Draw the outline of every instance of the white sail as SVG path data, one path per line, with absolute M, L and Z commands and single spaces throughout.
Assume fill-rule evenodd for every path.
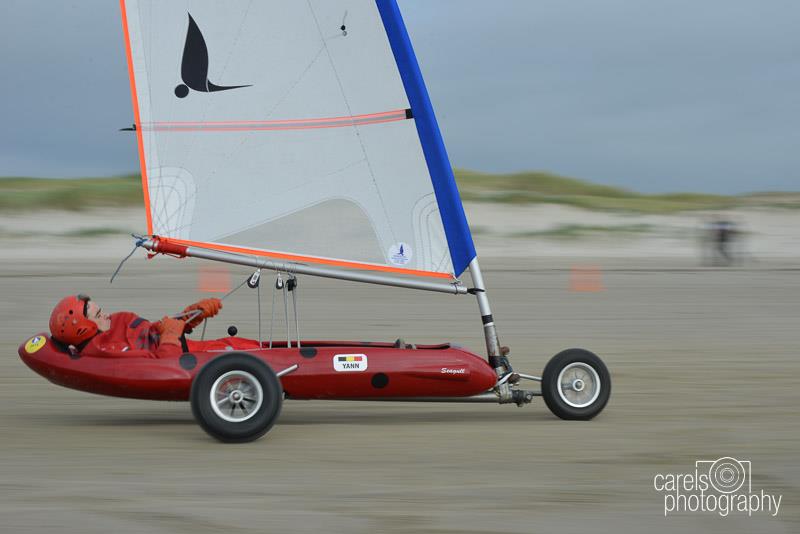
M 269 0 L 222 2 L 211 0 L 172 1 L 154 0 L 122 0 L 123 16 L 128 42 L 137 131 L 146 191 L 149 233 L 182 243 L 304 261 L 435 276 L 457 275 L 451 253 L 420 134 L 378 5 L 374 0 Z

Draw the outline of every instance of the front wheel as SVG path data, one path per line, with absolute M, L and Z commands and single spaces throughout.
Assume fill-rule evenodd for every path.
M 545 367 L 542 378 L 542 394 L 546 404 L 553 414 L 562 419 L 573 420 L 589 420 L 601 412 L 609 400 L 611 389 L 610 375 L 605 365 L 597 355 L 585 349 L 567 349 L 554 356 Z
M 243 353 L 229 353 L 213 359 L 204 366 L 193 380 L 190 396 L 192 412 L 199 425 L 211 436 L 221 441 L 236 443 L 253 441 L 264 435 L 273 425 L 280 414 L 283 392 L 280 381 L 270 367 L 254 356 Z

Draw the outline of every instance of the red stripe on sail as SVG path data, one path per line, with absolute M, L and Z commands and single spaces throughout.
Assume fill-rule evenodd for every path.
M 321 122 L 368 119 L 373 118 L 385 117 L 389 115 L 400 115 L 405 118 L 406 110 L 400 109 L 385 112 L 348 116 L 306 119 L 288 119 L 268 121 L 258 120 L 234 121 L 160 121 L 144 124 L 163 125 L 206 125 L 235 124 L 265 124 L 272 123 L 276 124 L 306 122 Z
M 195 121 L 173 122 L 156 122 L 143 124 L 143 129 L 150 131 L 178 132 L 193 131 L 210 131 L 214 132 L 229 131 L 233 132 L 242 131 L 294 130 L 348 127 L 383 123 L 404 120 L 408 118 L 405 110 L 397 110 L 388 112 L 353 116 L 307 119 L 292 119 L 268 121 L 211 121 L 203 122 Z

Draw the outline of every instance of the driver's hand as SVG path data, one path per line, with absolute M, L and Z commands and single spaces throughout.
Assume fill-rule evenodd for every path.
M 186 323 L 186 327 L 189 332 L 198 325 L 205 319 L 213 317 L 222 309 L 222 301 L 217 298 L 209 298 L 198 301 L 198 302 L 186 307 L 182 312 L 187 313 L 198 309 L 201 313 L 194 317 Z
M 169 344 L 181 346 L 180 338 L 183 334 L 184 330 L 186 324 L 181 320 L 165 316 L 158 322 L 154 324 L 154 326 L 160 337 L 159 344 Z

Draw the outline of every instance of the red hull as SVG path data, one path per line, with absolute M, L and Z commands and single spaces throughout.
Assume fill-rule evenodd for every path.
M 280 378 L 287 397 L 297 399 L 331 399 L 441 397 L 469 396 L 484 392 L 495 385 L 496 375 L 486 360 L 475 354 L 448 344 L 419 346 L 415 349 L 400 349 L 389 343 L 306 341 L 301 348 L 279 348 L 243 351 L 258 357 L 277 373 L 297 363 L 298 369 Z M 58 349 L 44 333 L 19 346 L 20 357 L 29 367 L 55 384 L 92 393 L 114 396 L 158 400 L 188 401 L 193 378 L 205 363 L 225 352 L 191 352 L 174 359 L 109 358 L 72 356 Z M 29 344 L 38 337 L 42 338 L 39 348 L 34 350 Z

